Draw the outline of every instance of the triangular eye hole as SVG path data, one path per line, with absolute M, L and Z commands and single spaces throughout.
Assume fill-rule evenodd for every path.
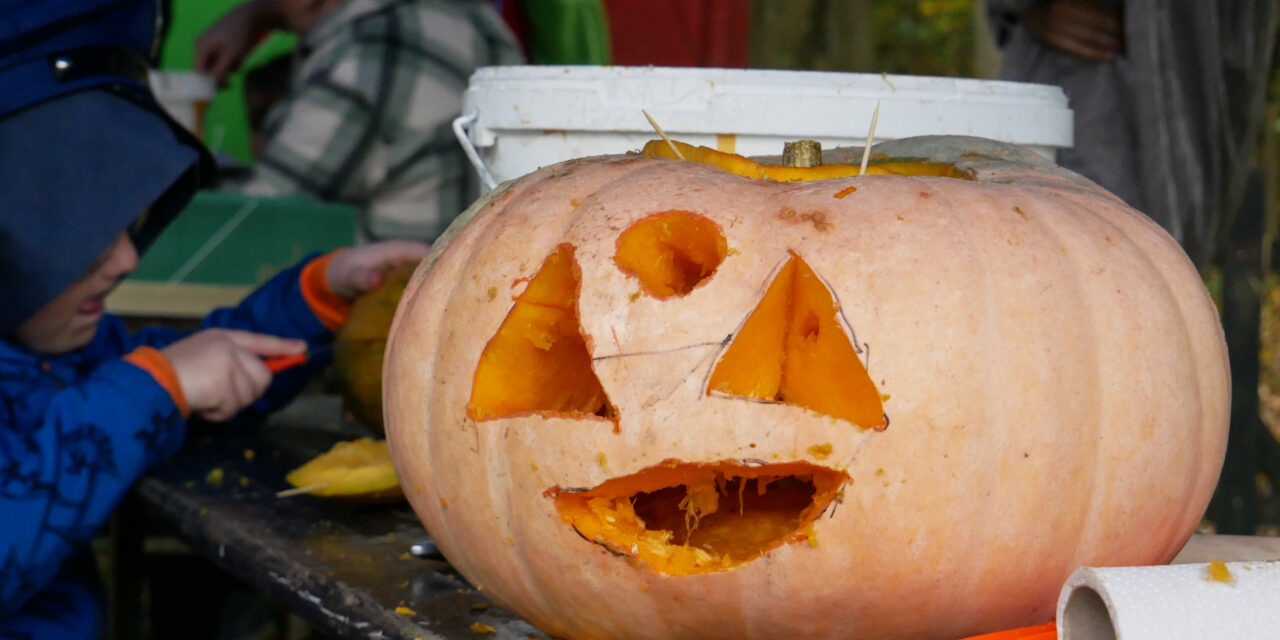
M 707 393 L 726 395 L 801 406 L 816 412 L 845 420 L 863 428 L 884 429 L 887 425 L 881 395 L 870 378 L 846 329 L 836 300 L 826 285 L 798 255 L 794 253 L 778 271 L 757 307 L 753 310 L 720 357 L 710 376 Z
M 477 421 L 526 414 L 539 414 L 583 418 L 602 417 L 617 422 L 617 415 L 591 365 L 592 361 L 581 330 L 577 308 L 581 274 L 574 258 L 574 246 L 566 243 L 558 246 L 531 279 L 496 333 L 483 350 L 476 370 L 471 397 L 467 407 L 468 416 Z

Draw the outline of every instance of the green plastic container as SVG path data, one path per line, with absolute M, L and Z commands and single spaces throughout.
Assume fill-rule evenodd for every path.
M 144 256 L 137 271 L 107 300 L 111 311 L 129 315 L 197 317 L 216 307 L 234 304 L 263 282 L 308 255 L 355 244 L 358 211 L 352 207 L 293 197 L 253 197 L 231 192 L 207 191 L 198 193 L 190 204 L 168 227 Z

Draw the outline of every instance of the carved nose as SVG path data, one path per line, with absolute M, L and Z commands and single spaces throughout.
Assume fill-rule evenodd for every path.
M 796 405 L 850 422 L 860 427 L 882 430 L 888 425 L 881 397 L 859 355 L 863 352 L 843 316 L 837 300 L 825 283 L 797 254 L 791 252 L 790 258 L 778 269 L 760 302 L 743 323 L 716 364 L 708 384 L 707 395 L 723 395 Z

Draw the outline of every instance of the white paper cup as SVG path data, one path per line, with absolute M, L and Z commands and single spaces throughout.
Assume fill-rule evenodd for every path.
M 216 84 L 212 76 L 190 71 L 160 71 L 152 70 L 149 75 L 150 86 L 158 101 L 172 117 L 198 137 L 203 138 L 203 123 L 205 110 L 216 94 Z

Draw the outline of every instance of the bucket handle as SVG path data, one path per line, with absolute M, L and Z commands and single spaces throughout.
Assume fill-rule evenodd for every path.
M 486 191 L 491 191 L 498 185 L 480 157 L 469 136 L 470 127 L 479 117 L 478 111 L 474 110 L 456 117 L 452 122 L 452 129 L 464 152 L 479 176 L 484 186 Z

